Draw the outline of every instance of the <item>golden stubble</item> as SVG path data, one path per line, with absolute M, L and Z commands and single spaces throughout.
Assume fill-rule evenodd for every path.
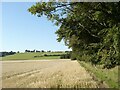
M 13 62 L 14 63 L 9 62 L 3 63 L 3 83 L 2 87 L 7 88 L 14 88 L 12 87 L 21 88 L 94 88 L 98 87 L 97 83 L 96 83 L 85 69 L 81 66 L 80 65 L 77 61 L 65 60 L 52 60 L 50 61 L 31 61 Z

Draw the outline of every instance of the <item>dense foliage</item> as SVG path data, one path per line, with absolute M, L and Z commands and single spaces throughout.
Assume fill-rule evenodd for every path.
M 39 17 L 43 16 L 44 15 L 50 20 L 54 23 L 60 27 L 56 32 L 56 33 L 58 36 L 58 40 L 59 42 L 63 39 L 68 47 L 72 49 L 72 52 L 71 59 L 75 59 L 89 61 L 93 64 L 104 64 L 104 67 L 109 68 L 111 68 L 115 66 L 120 64 L 120 39 L 120 2 L 39 2 L 32 6 L 27 10 L 30 12 L 34 15 L 36 15 Z

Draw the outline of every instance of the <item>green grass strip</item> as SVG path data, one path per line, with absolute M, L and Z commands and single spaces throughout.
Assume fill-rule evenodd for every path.
M 118 66 L 114 68 L 110 69 L 102 69 L 102 65 L 98 65 L 96 66 L 92 65 L 88 62 L 78 61 L 83 67 L 85 67 L 86 70 L 92 73 L 99 79 L 104 82 L 111 88 L 119 88 L 118 81 Z

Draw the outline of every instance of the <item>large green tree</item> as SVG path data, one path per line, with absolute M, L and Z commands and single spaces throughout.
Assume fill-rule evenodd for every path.
M 30 12 L 34 15 L 36 15 L 39 17 L 43 16 L 44 15 L 56 25 L 60 27 L 56 32 L 57 36 L 58 34 L 58 39 L 56 39 L 60 42 L 62 39 L 64 40 L 66 45 L 70 48 L 72 48 L 72 54 L 71 58 L 74 59 L 82 60 L 81 56 L 86 55 L 92 57 L 87 61 L 90 61 L 95 64 L 100 63 L 104 64 L 105 67 L 110 68 L 114 66 L 119 64 L 120 58 L 120 33 L 120 2 L 116 2 L 112 3 L 108 2 L 96 2 L 98 3 L 92 2 L 39 2 L 32 6 L 27 10 Z

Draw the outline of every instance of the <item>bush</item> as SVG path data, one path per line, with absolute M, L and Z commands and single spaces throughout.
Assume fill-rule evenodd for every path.
M 44 56 L 49 56 L 46 54 L 44 54 Z
M 76 60 L 77 59 L 76 56 L 77 58 L 76 53 L 71 52 L 71 60 Z
M 70 59 L 70 54 L 64 54 L 60 56 L 60 59 Z

